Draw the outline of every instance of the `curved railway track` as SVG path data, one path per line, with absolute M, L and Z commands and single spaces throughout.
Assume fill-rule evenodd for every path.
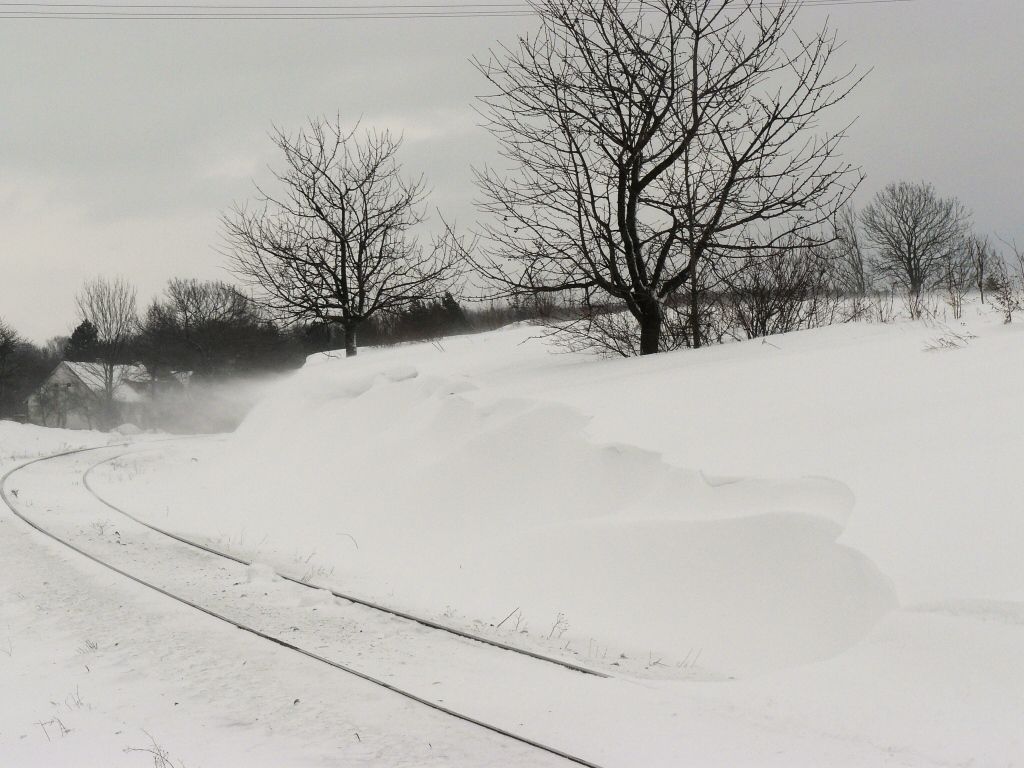
M 276 636 L 184 597 L 125 570 L 77 545 L 71 540 L 52 531 L 25 513 L 8 487 L 10 479 L 18 473 L 32 466 L 66 457 L 126 446 L 116 444 L 64 451 L 21 463 L 0 476 L 0 498 L 17 518 L 38 532 L 81 556 L 137 584 L 226 624 L 331 668 L 363 680 L 435 711 L 574 764 L 591 768 L 602 768 L 594 762 L 422 697 L 413 692 Z M 346 595 L 332 592 L 336 597 L 437 630 L 542 661 L 553 663 L 577 672 L 604 677 L 608 675 L 467 633 Z M 143 522 L 100 497 L 84 482 L 89 493 L 109 508 L 125 516 L 147 529 L 214 556 L 227 559 L 241 565 L 251 565 L 247 561 L 188 540 Z M 131 452 L 123 452 L 92 465 L 86 473 L 98 466 L 121 457 Z M 298 579 L 282 577 L 296 584 L 313 589 L 322 589 Z
M 610 675 L 568 661 L 525 649 L 459 629 L 363 598 L 331 589 L 327 589 L 334 597 L 392 616 L 397 617 L 439 631 L 503 650 L 552 664 L 580 673 L 608 679 Z M 106 499 L 93 488 L 89 479 L 92 472 L 105 464 L 111 463 L 135 452 L 126 451 L 92 464 L 82 476 L 84 488 L 98 501 L 113 511 L 154 532 L 196 549 L 247 567 L 253 565 L 253 562 L 159 527 L 143 520 Z M 280 578 L 305 588 L 320 590 L 326 589 L 286 574 L 278 573 Z

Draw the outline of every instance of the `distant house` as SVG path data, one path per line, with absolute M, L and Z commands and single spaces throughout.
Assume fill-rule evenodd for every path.
M 27 399 L 29 420 L 40 425 L 78 429 L 101 428 L 131 423 L 141 427 L 149 426 L 152 396 L 154 391 L 153 381 L 144 367 L 135 365 L 116 365 L 112 370 L 113 413 L 107 416 L 106 399 L 106 368 L 103 364 L 62 361 Z

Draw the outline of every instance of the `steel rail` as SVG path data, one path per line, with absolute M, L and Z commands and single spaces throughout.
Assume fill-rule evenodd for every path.
M 466 639 L 563 667 L 573 671 L 609 680 L 611 675 L 570 662 L 452 627 L 435 621 L 363 598 L 310 583 L 302 579 L 281 573 L 276 574 L 283 579 L 306 588 L 327 591 L 335 597 L 377 611 Z M 94 464 L 83 474 L 83 485 L 90 494 L 105 506 L 152 531 L 194 548 L 248 567 L 254 562 L 172 532 L 145 521 L 109 501 L 96 491 L 90 482 L 90 475 L 95 469 L 136 452 L 127 451 Z
M 92 554 L 50 531 L 18 510 L 7 488 L 10 477 L 33 465 L 73 455 L 123 446 L 115 444 L 69 450 L 41 457 L 19 464 L 0 476 L 0 498 L 15 516 L 36 531 L 98 565 L 168 598 L 245 632 L 296 653 L 385 689 L 414 702 L 451 717 L 586 768 L 603 768 L 598 764 L 447 707 L 368 674 L 267 633 L 212 610 L 132 574 Z

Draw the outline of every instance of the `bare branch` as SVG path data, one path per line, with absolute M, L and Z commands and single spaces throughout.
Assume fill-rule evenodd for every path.
M 477 171 L 482 210 L 490 218 L 470 259 L 482 278 L 482 288 L 494 296 L 566 291 L 604 297 L 596 305 L 618 302 L 630 313 L 640 334 L 639 352 L 657 352 L 666 309 L 687 283 L 696 281 L 705 261 L 766 252 L 819 236 L 860 182 L 861 171 L 840 160 L 838 152 L 846 131 L 822 131 L 818 118 L 849 94 L 860 80 L 850 72 L 833 73 L 839 41 L 826 26 L 810 38 L 800 38 L 793 27 L 801 3 L 791 0 L 768 5 L 746 0 L 542 0 L 536 4 L 542 22 L 538 31 L 474 63 L 493 89 L 481 99 L 480 111 L 500 145 L 508 167 Z
M 311 320 L 339 326 L 345 331 L 347 354 L 356 354 L 356 332 L 361 323 L 374 315 L 397 312 L 414 302 L 444 294 L 457 274 L 459 248 L 448 238 L 424 248 L 413 231 L 424 219 L 422 204 L 427 196 L 424 180 L 403 178 L 396 157 L 402 141 L 386 132 L 344 130 L 339 120 L 311 119 L 307 126 L 292 135 L 276 128 L 271 136 L 284 158 L 283 168 L 275 173 L 280 191 L 275 196 L 260 189 L 256 207 L 237 206 L 222 218 L 226 248 L 236 275 L 257 289 L 260 301 L 269 309 L 292 320 Z

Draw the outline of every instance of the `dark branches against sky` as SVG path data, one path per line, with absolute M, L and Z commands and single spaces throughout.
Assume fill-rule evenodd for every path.
M 228 251 L 235 273 L 254 288 L 267 307 L 294 320 L 316 321 L 341 328 L 344 334 L 347 354 L 356 354 L 356 335 L 360 324 L 374 315 L 399 312 L 415 301 L 438 296 L 446 290 L 458 272 L 455 252 L 442 241 L 424 247 L 414 231 L 424 219 L 423 206 L 427 193 L 423 178 L 407 179 L 396 158 L 402 141 L 389 133 L 343 128 L 340 120 L 318 119 L 291 135 L 276 129 L 272 137 L 282 156 L 284 166 L 275 173 L 278 191 L 258 190 L 257 204 L 237 206 L 222 219 Z
M 635 2 L 546 0 L 538 4 L 541 29 L 475 63 L 492 88 L 480 107 L 512 171 L 492 167 L 477 173 L 485 211 L 496 223 L 485 226 L 474 262 L 491 287 L 504 294 L 571 292 L 586 304 L 609 300 L 622 303 L 637 322 L 642 355 L 661 350 L 666 305 L 675 300 L 704 262 L 814 240 L 860 184 L 861 172 L 838 156 L 846 132 L 822 130 L 818 118 L 847 96 L 860 80 L 851 71 L 836 71 L 834 57 L 841 44 L 827 25 L 809 38 L 797 35 L 794 25 L 802 4 L 785 1 L 768 6 L 752 0 L 641 0 Z

